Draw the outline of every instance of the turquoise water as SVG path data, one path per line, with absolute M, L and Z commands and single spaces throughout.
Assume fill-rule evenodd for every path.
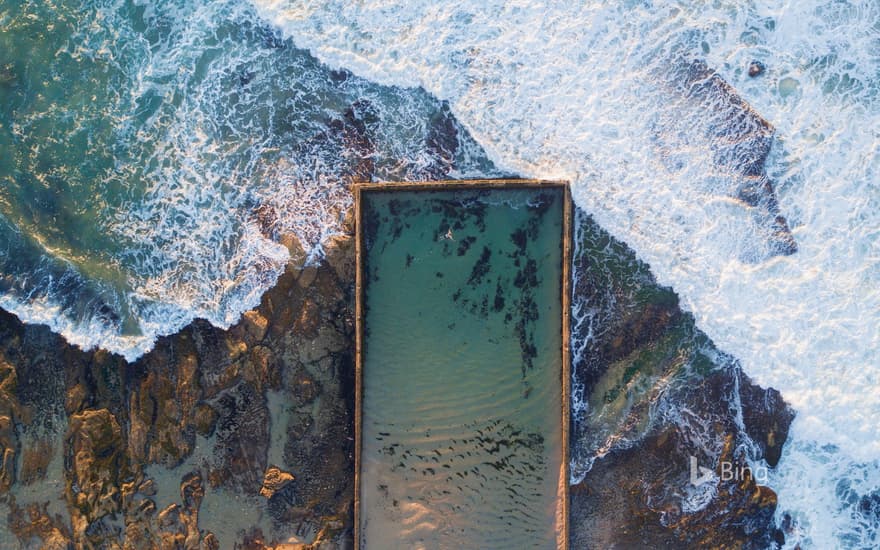
M 133 359 L 151 348 L 157 335 L 172 333 L 197 316 L 223 327 L 235 322 L 273 284 L 288 259 L 288 250 L 279 244 L 281 235 L 295 235 L 309 254 L 319 256 L 321 239 L 340 230 L 341 220 L 351 201 L 348 185 L 367 162 L 378 178 L 425 179 L 432 170 L 424 148 L 433 123 L 448 116 L 445 106 L 422 91 L 384 87 L 322 65 L 261 19 L 249 3 L 237 1 L 201 2 L 62 1 L 27 2 L 0 0 L 0 306 L 31 322 L 44 323 L 82 347 L 100 346 Z M 458 155 L 462 169 L 492 170 L 478 147 Z M 462 143 L 469 139 L 463 130 L 457 136 Z
M 562 470 L 562 314 L 561 310 L 563 198 L 562 188 L 536 189 L 413 191 L 366 191 L 362 194 L 365 327 L 363 366 L 363 413 L 361 483 L 361 539 L 366 548 L 557 548 L 560 481 L 567 488 Z

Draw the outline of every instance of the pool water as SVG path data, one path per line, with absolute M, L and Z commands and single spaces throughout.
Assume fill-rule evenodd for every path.
M 563 253 L 565 189 L 561 186 L 478 189 L 460 187 L 411 190 L 364 189 L 361 194 L 363 310 L 362 383 L 359 540 L 361 548 L 556 548 L 561 544 L 565 479 L 563 440 Z

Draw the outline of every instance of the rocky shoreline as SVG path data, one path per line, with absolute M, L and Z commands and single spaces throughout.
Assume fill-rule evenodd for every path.
M 7 512 L 7 528 L 23 548 L 235 548 L 248 549 L 347 548 L 352 546 L 354 330 L 353 307 L 354 249 L 349 223 L 345 232 L 326 247 L 326 259 L 317 265 L 304 266 L 304 254 L 293 239 L 285 239 L 294 259 L 275 287 L 236 325 L 225 332 L 199 320 L 176 335 L 162 339 L 154 350 L 132 365 L 103 351 L 83 353 L 43 327 L 22 325 L 12 314 L 0 313 L 0 496 Z M 703 361 L 712 346 L 678 308 L 675 294 L 654 284 L 649 272 L 588 218 L 580 214 L 578 234 L 581 238 L 575 299 L 601 309 L 601 296 L 615 295 L 604 337 L 594 339 L 573 364 L 578 380 L 586 384 L 589 398 L 604 403 L 599 415 L 587 416 L 573 426 L 573 446 L 596 455 L 591 471 L 571 489 L 571 528 L 573 548 L 618 544 L 660 547 L 766 547 L 783 539 L 774 524 L 775 494 L 751 478 L 717 483 L 714 495 L 701 509 L 689 509 L 679 489 L 687 487 L 688 454 L 709 458 L 701 445 L 717 446 L 723 459 L 745 465 L 745 448 L 775 467 L 793 414 L 776 392 L 752 385 L 732 359 L 720 354 Z M 712 425 L 705 440 L 696 441 L 692 427 L 667 413 L 688 408 Z M 623 261 L 611 278 L 607 278 L 611 261 Z
M 693 317 L 681 310 L 673 290 L 658 285 L 649 270 L 627 246 L 611 237 L 581 211 L 576 220 L 573 305 L 574 318 L 572 342 L 576 343 L 572 366 L 575 379 L 581 386 L 572 424 L 573 475 L 583 478 L 571 487 L 570 531 L 573 548 L 636 547 L 663 548 L 771 548 L 784 543 L 785 534 L 775 526 L 776 496 L 749 467 L 749 463 L 777 467 L 794 413 L 776 390 L 762 388 L 752 383 L 734 358 L 716 349 L 710 340 L 696 328 Z M 690 472 L 692 459 L 713 473 L 711 481 L 694 485 Z M 724 480 L 725 468 L 738 475 Z
M 162 339 L 154 350 L 133 364 L 103 351 L 81 352 L 44 327 L 24 325 L 8 313 L 0 312 L 0 500 L 5 504 L 7 529 L 23 548 L 342 548 L 350 546 L 353 493 L 354 322 L 353 315 L 354 252 L 349 223 L 346 234 L 326 247 L 326 260 L 315 266 L 304 266 L 305 255 L 293 238 L 284 239 L 294 257 L 278 284 L 264 296 L 261 304 L 227 332 L 198 320 L 176 335 Z
M 311 266 L 295 237 L 275 234 L 275 213 L 267 207 L 253 212 L 266 233 L 288 247 L 292 258 L 283 275 L 255 309 L 226 331 L 199 320 L 159 343 L 134 364 L 103 351 L 83 352 L 42 326 L 26 325 L 0 309 L 0 513 L 0 546 L 28 548 L 154 548 L 280 550 L 351 547 L 354 468 L 354 249 L 350 214 L 340 235 L 324 245 L 325 259 Z M 776 496 L 752 476 L 708 484 L 697 492 L 687 484 L 690 456 L 717 470 L 722 460 L 741 467 L 749 461 L 777 466 L 793 414 L 776 391 L 752 385 L 733 358 L 716 349 L 679 307 L 675 293 L 658 285 L 632 252 L 582 213 L 577 216 L 573 325 L 575 389 L 581 404 L 572 421 L 572 458 L 578 465 L 577 483 L 571 486 L 570 535 L 573 548 L 610 546 L 760 548 L 778 544 L 785 536 L 775 525 Z M 740 175 L 751 184 L 735 191 L 767 229 L 771 253 L 790 254 L 796 249 L 763 168 L 772 129 L 760 120 L 735 136 L 736 147 L 718 152 L 716 162 L 725 167 L 750 157 Z M 429 124 L 424 145 L 427 162 L 399 169 L 408 180 L 449 178 L 468 136 L 443 104 Z M 374 115 L 366 102 L 352 105 L 321 139 L 339 139 L 350 154 L 348 176 L 366 181 L 375 176 Z M 754 118 L 751 109 L 699 63 L 678 76 L 689 100 L 705 110 L 705 97 L 721 98 L 730 117 Z

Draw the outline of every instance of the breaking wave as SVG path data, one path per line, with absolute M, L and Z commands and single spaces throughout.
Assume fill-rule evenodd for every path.
M 280 0 L 254 0 L 263 15 L 324 62 L 388 85 L 421 86 L 444 101 L 500 168 L 528 176 L 570 178 L 577 204 L 647 261 L 661 283 L 672 286 L 705 332 L 723 349 L 736 354 L 749 376 L 762 385 L 778 388 L 799 413 L 774 488 L 779 494 L 780 514 L 792 514 L 804 530 L 786 544 L 873 546 L 877 543 L 876 495 L 880 484 L 880 316 L 880 192 L 876 184 L 880 162 L 880 55 L 880 7 L 874 2 L 734 2 L 514 3 L 490 0 L 477 6 L 379 0 L 360 2 L 291 3 Z M 731 118 L 730 98 L 716 91 L 702 98 L 679 86 L 699 59 L 711 67 L 775 127 L 775 142 L 765 163 L 776 194 L 766 212 L 743 197 L 743 165 L 757 161 L 762 130 L 737 128 L 755 117 Z M 751 60 L 760 60 L 768 69 L 756 79 L 747 75 Z M 737 152 L 730 139 L 749 134 L 755 141 Z M 793 246 L 781 252 L 777 236 L 789 229 Z M 788 227 L 772 227 L 775 200 Z M 803 479 L 810 475 L 820 491 L 804 491 Z

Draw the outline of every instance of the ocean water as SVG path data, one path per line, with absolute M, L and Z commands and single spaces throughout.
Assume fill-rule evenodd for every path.
M 789 545 L 876 547 L 879 520 L 872 505 L 880 487 L 880 194 L 877 183 L 880 149 L 880 5 L 873 1 L 741 2 L 489 2 L 473 5 L 390 1 L 295 3 L 278 0 L 254 0 L 266 17 L 323 61 L 385 84 L 420 86 L 445 101 L 499 167 L 530 176 L 570 178 L 576 203 L 647 261 L 661 283 L 671 285 L 702 328 L 720 348 L 735 354 L 755 382 L 778 388 L 799 413 L 778 476 L 770 485 L 779 492 L 780 514 L 791 513 L 800 524 Z M 711 105 L 687 105 L 671 90 L 670 77 L 683 62 L 702 58 L 777 128 L 769 165 L 782 213 L 788 218 L 799 252 L 789 256 L 762 256 L 762 239 L 746 206 L 730 198 L 732 174 L 714 161 L 711 151 L 723 137 L 706 130 L 725 123 Z M 747 66 L 755 58 L 769 67 L 759 78 L 748 78 Z
M 558 548 L 563 541 L 561 488 L 567 489 L 562 446 L 562 316 L 563 188 L 541 189 L 362 191 L 364 312 L 360 537 L 364 548 Z
M 368 155 L 378 180 L 432 177 L 424 151 L 431 122 L 453 113 L 462 142 L 453 176 L 511 174 L 572 180 L 575 202 L 649 264 L 660 282 L 671 286 L 719 348 L 734 355 L 756 383 L 777 388 L 798 412 L 781 464 L 770 484 L 779 494 L 779 517 L 793 515 L 798 529 L 786 544 L 814 547 L 877 547 L 880 500 L 880 302 L 880 5 L 874 0 L 619 2 L 487 2 L 463 5 L 391 0 L 296 2 L 283 1 L 0 3 L 0 240 L 0 305 L 30 322 L 43 322 L 84 348 L 98 345 L 134 358 L 196 316 L 227 327 L 274 282 L 287 257 L 277 235 L 294 232 L 317 257 L 321 238 L 338 230 L 341 213 L 351 200 L 344 185 Z M 676 73 L 693 59 L 703 59 L 777 129 L 767 167 L 798 250 L 794 255 L 775 255 L 755 212 L 731 193 L 739 176 L 713 154 L 727 138 L 712 129 L 737 125 L 710 101 L 691 103 L 675 88 Z M 368 129 L 371 153 L 353 154 L 345 139 L 359 122 Z M 750 79 L 746 67 L 755 58 L 767 65 L 766 74 Z M 589 464 L 571 464 L 574 477 L 585 475 Z
M 375 174 L 388 179 L 425 179 L 431 171 L 423 146 L 432 123 L 449 117 L 447 107 L 424 92 L 384 87 L 342 71 L 331 71 L 258 17 L 246 2 L 133 2 L 121 1 L 91 2 L 0 2 L 0 292 L 0 305 L 28 322 L 46 324 L 82 348 L 102 347 L 133 360 L 152 347 L 158 335 L 171 334 L 198 316 L 224 328 L 235 322 L 275 281 L 290 256 L 278 236 L 294 234 L 312 257 L 319 257 L 321 240 L 337 231 L 351 199 L 348 185 L 368 159 Z M 491 165 L 461 131 L 460 166 L 491 173 Z M 369 151 L 350 145 L 360 138 Z

